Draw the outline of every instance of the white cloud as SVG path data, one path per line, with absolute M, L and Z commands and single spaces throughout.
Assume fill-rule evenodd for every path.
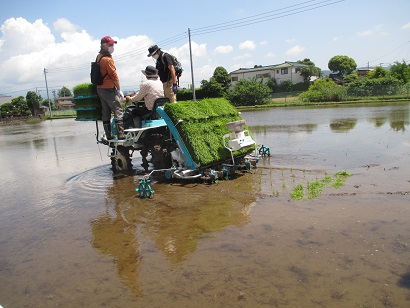
M 374 33 L 372 32 L 374 31 L 368 30 L 364 30 L 366 31 L 357 32 L 357 35 L 361 37 L 368 36 L 369 36 Z
M 270 52 L 265 56 L 271 58 L 277 57 L 276 56 L 274 53 Z
M 204 65 L 195 69 L 195 83 L 196 85 L 198 81 L 199 82 L 203 80 L 209 80 L 210 78 L 213 74 L 215 70 L 216 66 L 210 65 L 211 64 L 207 64 L 205 65 Z
M 296 56 L 303 52 L 305 49 L 305 48 L 298 45 L 295 46 L 287 50 L 286 53 L 287 55 Z
M 384 25 L 383 24 L 379 24 L 372 27 L 372 29 L 368 29 L 363 31 L 357 32 L 357 36 L 362 37 L 372 36 L 374 35 L 383 36 L 387 36 L 388 34 L 389 33 L 383 30 Z
M 90 62 L 94 61 L 100 47 L 100 37 L 96 38 L 91 37 L 85 30 L 81 30 L 67 19 L 60 19 L 53 23 L 53 29 L 61 33 L 61 41 L 57 42 L 49 27 L 40 20 L 31 23 L 23 18 L 12 18 L 5 21 L 0 27 L 0 79 L 0 92 L 6 92 L 21 88 L 24 93 L 38 87 L 45 88 L 43 69 L 47 68 L 47 77 L 49 89 L 61 88 L 63 86 L 70 88 L 80 83 L 89 82 Z M 148 65 L 155 65 L 152 58 L 147 57 L 148 47 L 154 43 L 150 38 L 144 35 L 123 38 L 112 37 L 119 42 L 115 46 L 115 51 L 113 56 L 120 80 L 121 87 L 126 91 L 138 89 L 143 76 L 141 72 Z M 196 70 L 195 83 L 203 79 L 209 79 L 213 72 L 215 66 L 210 65 L 211 69 L 206 69 L 210 61 L 207 54 L 207 45 L 191 42 L 194 66 Z M 166 50 L 176 56 L 184 67 L 184 72 L 181 78 L 181 85 L 184 86 L 191 82 L 189 43 Z M 21 87 L 15 84 L 24 83 Z M 44 97 L 45 92 L 39 93 Z
M 30 23 L 23 18 L 11 18 L 6 20 L 0 28 L 2 35 L 1 40 L 2 42 L 0 52 L 1 59 L 7 59 L 13 56 L 25 54 L 42 50 L 44 47 L 54 43 L 55 39 L 50 30 L 43 22 L 40 18 L 33 23 Z
M 291 43 L 297 41 L 293 38 L 289 39 L 286 39 L 286 43 Z
M 249 54 L 244 54 L 236 57 L 234 57 L 234 59 L 235 61 L 249 58 L 252 56 Z
M 60 18 L 55 22 L 53 24 L 55 31 L 63 33 L 66 32 L 75 32 L 78 28 L 79 27 L 73 24 L 68 20 L 64 18 Z
M 188 65 L 190 60 L 190 58 L 189 43 L 185 44 L 179 48 L 172 48 L 168 50 L 168 52 L 178 58 L 178 59 L 181 63 L 182 64 Z M 202 58 L 207 57 L 207 48 L 206 44 L 197 44 L 196 42 L 192 41 L 191 42 L 191 48 L 193 57 L 193 61 Z M 134 48 L 136 47 L 135 45 Z
M 404 30 L 410 29 L 410 22 L 408 23 L 407 23 L 400 28 Z
M 221 46 L 223 45 L 216 47 L 214 51 L 215 54 L 225 54 L 229 53 L 233 51 L 233 47 L 230 45 Z
M 239 44 L 239 48 L 243 50 L 243 49 L 250 50 L 254 50 L 256 48 L 256 44 L 252 41 L 248 40 L 246 41 L 245 41 Z
M 262 41 L 261 40 L 260 45 L 267 45 L 268 43 L 268 41 Z

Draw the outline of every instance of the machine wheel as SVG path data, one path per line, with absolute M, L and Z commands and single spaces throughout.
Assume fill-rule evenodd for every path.
M 131 156 L 129 150 L 129 149 L 122 147 L 118 147 L 118 155 L 116 156 L 112 156 L 111 159 L 112 169 L 114 173 L 128 173 L 132 171 L 132 167 Z M 115 149 L 112 150 L 112 155 L 115 155 Z

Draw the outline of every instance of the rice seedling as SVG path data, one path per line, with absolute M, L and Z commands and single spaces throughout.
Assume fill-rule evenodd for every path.
M 194 161 L 198 163 L 202 166 L 208 166 L 231 158 L 231 154 L 224 146 L 222 137 L 230 132 L 226 126 L 226 123 L 236 121 L 242 119 L 237 109 L 226 100 L 221 98 L 214 99 L 205 99 L 198 102 L 191 101 L 179 102 L 176 104 L 166 104 L 163 108 L 174 124 L 180 122 L 176 127 L 188 150 Z M 251 152 L 255 149 L 251 147 L 234 152 L 234 157 L 241 156 Z
M 306 191 L 302 184 L 295 186 L 290 194 L 293 200 L 311 199 L 315 198 L 322 193 L 324 188 L 331 188 L 329 187 L 338 188 L 343 186 L 347 178 L 351 176 L 351 174 L 345 171 L 341 171 L 329 176 L 326 172 L 324 179 L 318 180 L 316 176 L 316 181 L 308 181 L 306 187 Z
M 300 200 L 304 198 L 305 194 L 304 193 L 304 187 L 300 184 L 293 189 L 293 190 L 290 195 L 291 195 L 292 199 L 296 200 Z

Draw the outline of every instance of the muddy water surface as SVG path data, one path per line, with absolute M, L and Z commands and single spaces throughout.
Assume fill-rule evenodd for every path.
M 233 180 L 211 185 L 178 182 L 153 184 L 154 199 L 139 199 L 135 191 L 139 177 L 112 177 L 106 147 L 95 144 L 95 123 L 58 120 L 34 124 L 0 124 L 1 195 L 0 210 L 0 304 L 4 307 L 236 307 L 408 307 L 410 303 L 410 126 L 409 103 L 401 104 L 323 108 L 274 109 L 243 113 L 256 140 L 270 148 L 271 156 L 261 160 L 258 168 Z M 342 170 L 352 174 L 340 189 L 327 184 L 316 198 L 309 199 L 307 194 L 298 202 L 289 196 L 296 186 L 320 181 Z M 132 161 L 137 168 L 141 162 L 138 156 Z

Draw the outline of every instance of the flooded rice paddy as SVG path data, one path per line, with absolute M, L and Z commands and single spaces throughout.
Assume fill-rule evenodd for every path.
M 243 112 L 243 116 L 258 143 L 269 147 L 271 156 L 262 159 L 257 169 L 241 174 L 235 179 L 211 185 L 198 183 L 153 183 L 154 199 L 141 199 L 137 197 L 138 176 L 113 177 L 106 147 L 95 143 L 95 123 L 66 120 L 54 120 L 34 124 L 16 123 L 0 125 L 0 158 L 1 162 L 0 209 L 0 306 L 5 307 L 388 307 L 410 307 L 410 102 L 403 103 L 311 108 L 280 108 Z M 342 170 L 352 175 L 338 189 L 327 183 L 314 199 L 306 193 L 301 200 L 293 200 L 290 195 L 298 184 L 307 192 L 310 183 L 318 182 Z M 141 161 L 137 154 L 132 163 L 138 168 Z

